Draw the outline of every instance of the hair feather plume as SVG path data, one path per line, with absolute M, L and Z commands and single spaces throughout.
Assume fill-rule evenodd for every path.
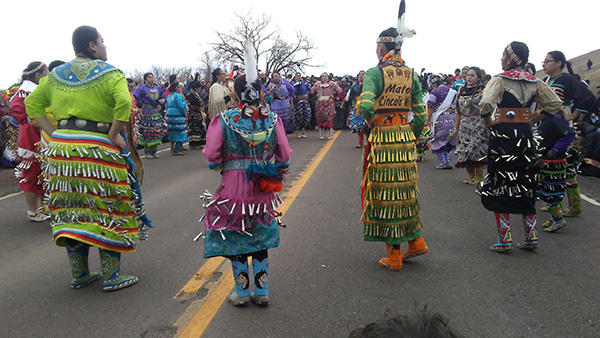
M 245 51 L 244 55 L 245 63 L 246 83 L 251 84 L 258 80 L 258 72 L 257 68 L 256 51 L 249 38 L 245 42 Z
M 405 25 L 405 1 L 401 0 L 399 8 L 397 23 L 397 29 L 399 36 L 398 34 L 397 41 L 398 41 L 402 42 L 403 38 L 408 38 L 412 37 L 416 34 L 415 30 Z

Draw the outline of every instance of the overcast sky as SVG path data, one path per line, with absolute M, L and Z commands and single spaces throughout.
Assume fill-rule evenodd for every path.
M 308 0 L 292 2 L 264 0 L 190 1 L 119 0 L 87 1 L 36 0 L 22 1 L 13 0 L 2 3 L 0 25 L 3 40 L 2 59 L 0 67 L 0 89 L 4 89 L 16 81 L 29 62 L 42 61 L 47 64 L 54 59 L 71 60 L 73 56 L 71 36 L 74 29 L 82 24 L 96 27 L 103 36 L 108 49 L 108 62 L 126 71 L 133 69 L 147 70 L 151 65 L 174 66 L 199 66 L 199 56 L 210 47 L 208 43 L 217 41 L 214 32 L 227 30 L 232 26 L 233 12 L 271 15 L 274 26 L 278 26 L 286 37 L 293 38 L 295 30 L 302 30 L 316 45 L 313 62 L 325 66 L 319 69 L 307 69 L 305 73 L 317 75 L 324 70 L 338 75 L 352 74 L 376 65 L 375 40 L 382 30 L 395 25 L 399 1 L 370 0 L 366 1 L 320 1 Z M 563 51 L 568 59 L 599 48 L 598 25 L 600 2 L 593 0 L 558 1 L 554 0 L 406 0 L 407 24 L 417 31 L 417 36 L 404 41 L 403 56 L 408 65 L 418 70 L 424 68 L 432 72 L 451 73 L 455 68 L 467 65 L 480 67 L 492 74 L 500 72 L 500 59 L 503 48 L 511 41 L 516 40 L 528 43 L 530 50 L 530 59 L 539 69 L 546 52 L 557 49 Z

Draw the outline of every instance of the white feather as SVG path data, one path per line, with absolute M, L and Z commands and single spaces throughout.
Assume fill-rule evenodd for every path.
M 246 82 L 249 84 L 254 83 L 258 78 L 257 63 L 256 56 L 256 52 L 254 47 L 248 38 L 245 42 L 245 54 L 244 56 L 245 60 L 245 64 Z

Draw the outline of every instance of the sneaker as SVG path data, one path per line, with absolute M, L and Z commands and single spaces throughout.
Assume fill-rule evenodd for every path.
M 259 306 L 268 306 L 269 304 L 269 299 L 268 295 L 257 295 L 251 294 L 250 298 L 253 303 Z
M 182 151 L 178 151 L 180 152 L 172 152 L 171 155 L 175 156 L 179 156 L 186 155 L 186 153 Z
M 29 221 L 36 222 L 41 222 L 46 221 L 49 217 L 49 216 L 42 213 L 27 211 L 27 217 Z
M 238 307 L 242 307 L 246 306 L 249 302 L 251 298 L 250 296 L 240 297 L 235 293 L 237 292 L 233 292 L 227 297 L 228 302 L 234 306 Z
M 150 154 L 146 154 L 146 158 L 148 159 L 152 159 L 155 158 L 154 155 Z
M 153 155 L 155 159 L 156 158 L 160 158 L 159 154 L 157 153 Z

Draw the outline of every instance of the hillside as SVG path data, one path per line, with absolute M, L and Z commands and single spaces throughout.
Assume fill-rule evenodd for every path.
M 583 80 L 590 80 L 590 90 L 597 96 L 599 96 L 600 88 L 597 87 L 600 86 L 600 49 L 584 54 L 569 60 L 572 65 L 574 73 L 579 74 Z M 538 78 L 543 78 L 547 75 L 541 69 L 535 73 Z M 588 59 L 591 59 L 593 63 L 592 69 L 589 72 L 587 69 L 587 63 Z

